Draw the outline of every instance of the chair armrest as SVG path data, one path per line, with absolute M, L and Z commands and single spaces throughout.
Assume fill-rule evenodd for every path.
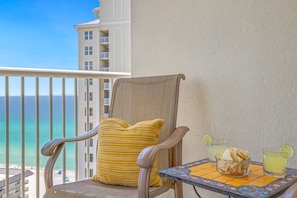
M 41 151 L 42 154 L 49 157 L 46 164 L 44 171 L 44 175 L 45 183 L 46 190 L 53 186 L 53 169 L 56 161 L 66 142 L 75 142 L 88 139 L 98 134 L 99 125 L 94 128 L 88 132 L 76 137 L 70 138 L 61 138 L 48 141 L 42 148 Z
M 138 157 L 137 161 L 138 165 L 142 168 L 151 168 L 153 165 L 155 156 L 158 151 L 171 148 L 178 144 L 182 139 L 186 133 L 187 131 L 188 133 L 189 129 L 190 128 L 183 126 L 176 128 L 169 138 L 168 138 L 164 141 L 161 143 L 157 145 L 147 147 L 142 150 Z
M 181 153 L 182 141 L 182 139 L 187 132 L 190 131 L 188 127 L 183 126 L 175 129 L 171 135 L 166 140 L 161 143 L 157 145 L 147 147 L 142 150 L 139 155 L 137 161 L 137 163 L 140 167 L 140 171 L 138 181 L 138 196 L 144 198 L 149 198 L 149 191 L 150 175 L 153 165 L 155 156 L 157 152 L 161 150 L 173 148 L 175 146 L 177 146 L 176 150 Z
M 296 198 L 297 196 L 297 181 L 296 183 L 289 187 L 285 192 L 283 196 L 283 198 Z
M 88 139 L 96 135 L 97 135 L 98 131 L 99 125 L 97 126 L 88 132 L 76 137 L 70 138 L 64 138 L 54 139 L 49 141 L 42 147 L 41 152 L 44 156 L 52 156 L 55 152 L 56 148 L 60 145 L 66 142 L 75 142 Z

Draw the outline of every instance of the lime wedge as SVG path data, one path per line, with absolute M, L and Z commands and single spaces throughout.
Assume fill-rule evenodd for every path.
M 288 159 L 292 157 L 293 157 L 295 152 L 293 147 L 291 145 L 285 144 L 281 146 L 280 149 L 280 153 L 283 157 Z
M 204 142 L 207 144 L 211 144 L 213 142 L 213 138 L 209 135 L 205 135 L 203 138 Z

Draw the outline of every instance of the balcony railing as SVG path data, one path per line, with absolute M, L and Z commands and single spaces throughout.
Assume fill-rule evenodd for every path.
M 109 37 L 107 36 L 103 37 L 100 37 L 100 43 L 103 44 L 110 42 L 109 41 Z
M 109 67 L 107 66 L 102 66 L 100 69 L 100 71 L 109 71 Z
M 104 85 L 104 89 L 107 90 L 108 89 L 109 90 L 110 89 L 109 82 L 105 82 Z
M 109 115 L 105 112 L 104 105 L 106 101 L 104 98 L 104 79 L 109 79 L 111 83 L 116 79 L 122 77 L 129 77 L 130 73 L 75 70 L 64 70 L 21 68 L 0 67 L 0 165 L 4 171 L 0 176 L 0 184 L 4 184 L 0 188 L 5 194 L 2 196 L 9 197 L 12 183 L 11 179 L 14 169 L 18 169 L 20 173 L 20 197 L 27 197 L 29 191 L 29 197 L 42 197 L 45 191 L 43 176 L 43 171 L 47 158 L 40 154 L 41 147 L 49 140 L 56 138 L 61 138 L 75 136 L 88 130 L 90 125 L 91 118 L 88 113 L 84 114 L 84 109 L 89 109 L 89 95 L 90 89 L 93 93 L 93 97 L 98 96 L 98 107 L 92 107 L 99 110 L 96 115 L 99 123 L 100 116 Z M 74 180 L 79 180 L 78 159 L 78 143 L 65 148 L 57 162 L 57 182 L 64 183 L 68 182 L 67 172 L 70 166 L 74 174 Z M 26 177 L 27 170 L 33 171 L 33 175 Z M 92 79 L 93 84 L 85 83 L 85 79 Z M 70 156 L 73 161 L 73 165 L 68 164 Z M 85 126 L 84 131 L 77 126 Z M 79 123 L 83 120 L 84 123 Z
M 111 103 L 109 101 L 111 100 L 108 98 L 104 98 L 104 105 L 109 105 Z
M 109 52 L 101 52 L 100 55 L 100 59 L 108 59 L 109 57 Z

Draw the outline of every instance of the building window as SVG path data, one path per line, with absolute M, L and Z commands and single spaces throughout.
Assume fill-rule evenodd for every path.
M 92 40 L 93 36 L 93 32 L 91 31 L 86 31 L 84 32 L 85 40 Z
M 85 158 L 85 163 L 86 161 L 86 153 L 84 154 Z
M 93 175 L 93 169 L 90 169 L 90 177 L 94 176 Z
M 93 108 L 89 108 L 89 116 L 93 116 Z
M 89 127 L 90 129 L 88 130 L 92 130 L 93 128 L 93 123 L 89 123 Z
M 93 85 L 93 79 L 89 79 L 89 85 Z
M 92 40 L 93 38 L 93 32 L 91 31 L 89 31 L 89 40 Z
M 88 55 L 88 47 L 85 47 L 85 55 Z
M 91 61 L 89 61 L 89 70 L 93 70 L 93 62 Z
M 89 159 L 91 163 L 92 161 L 93 163 L 93 154 L 91 152 L 89 156 L 91 158 Z
M 94 54 L 93 53 L 92 54 L 93 50 L 92 46 L 89 46 L 89 55 L 90 55 Z
M 88 141 L 90 141 L 89 144 L 90 147 L 93 147 L 93 141 L 94 143 L 93 138 L 92 138 Z
M 85 179 L 87 176 L 87 169 L 85 167 Z
M 92 46 L 85 46 L 85 55 L 92 55 L 93 54 L 93 50 Z
M 93 101 L 93 93 L 91 91 L 89 94 L 89 101 Z
M 93 61 L 85 61 L 85 70 L 93 70 Z

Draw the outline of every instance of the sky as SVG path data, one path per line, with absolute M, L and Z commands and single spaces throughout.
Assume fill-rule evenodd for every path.
M 98 0 L 6 0 L 0 2 L 0 66 L 11 67 L 42 68 L 65 69 L 78 69 L 78 36 L 74 25 L 89 21 L 94 20 L 94 16 L 92 9 L 99 6 Z
M 0 4 L 0 67 L 44 68 L 49 69 L 55 69 L 76 70 L 78 67 L 78 35 L 74 25 L 94 20 L 94 14 L 91 9 L 99 6 L 99 0 L 2 0 Z M 20 95 L 20 80 L 11 78 L 10 87 L 10 95 Z M 0 77 L 0 96 L 4 94 L 4 79 Z M 48 87 L 47 82 L 41 82 L 41 94 L 46 94 L 47 90 L 42 87 Z M 25 87 L 25 94 L 34 95 L 34 89 Z M 29 87 L 34 83 L 34 79 L 26 79 L 25 84 Z M 61 92 L 61 85 L 58 81 L 56 86 L 58 88 L 56 92 Z

